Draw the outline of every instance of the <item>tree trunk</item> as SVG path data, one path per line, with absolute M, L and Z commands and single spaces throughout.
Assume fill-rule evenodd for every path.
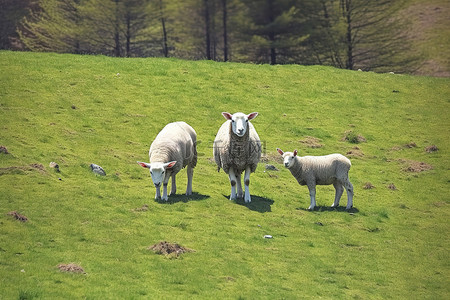
M 204 0 L 204 13 L 205 21 L 206 49 L 206 58 L 207 60 L 211 60 L 211 46 L 210 27 L 210 17 L 209 13 L 208 0 Z
M 222 0 L 223 10 L 223 40 L 224 46 L 223 50 L 224 52 L 223 54 L 224 58 L 224 62 L 227 62 L 228 60 L 228 43 L 227 38 L 228 40 L 227 31 L 227 0 Z
M 126 30 L 126 57 L 130 57 L 131 55 L 130 51 L 131 37 L 131 18 L 128 14 L 126 20 L 126 22 L 127 29 Z
M 163 33 L 163 51 L 164 57 L 168 57 L 168 52 L 167 37 L 167 33 L 165 25 L 165 22 L 164 13 L 162 0 L 160 0 L 160 9 L 161 21 Z
M 114 56 L 119 57 L 121 56 L 120 36 L 119 27 L 119 9 L 118 0 L 115 0 L 116 5 L 116 9 L 115 13 L 116 13 L 115 19 L 114 38 L 114 46 L 115 44 L 114 51 Z
M 345 15 L 347 26 L 346 38 L 347 48 L 347 59 L 346 68 L 350 70 L 354 68 L 353 53 L 353 49 L 352 28 L 352 1 L 350 0 L 345 0 Z

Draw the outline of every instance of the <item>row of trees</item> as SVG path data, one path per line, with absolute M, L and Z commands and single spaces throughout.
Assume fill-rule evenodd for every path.
M 409 59 L 405 55 L 409 46 L 403 35 L 406 24 L 401 15 L 402 1 L 378 0 L 182 0 L 28 0 L 29 11 L 17 24 L 18 39 L 26 49 L 34 51 L 50 51 L 76 53 L 90 53 L 129 57 L 158 56 L 213 60 L 281 64 L 293 63 L 306 64 L 322 64 L 351 69 L 366 69 L 382 71 L 386 68 L 407 71 Z

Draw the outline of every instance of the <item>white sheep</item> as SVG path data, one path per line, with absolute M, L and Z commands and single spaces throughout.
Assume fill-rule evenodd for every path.
M 168 181 L 172 176 L 171 195 L 176 194 L 176 182 L 175 178 L 177 173 L 183 168 L 187 166 L 187 175 L 188 179 L 186 195 L 192 195 L 192 186 L 193 170 L 197 163 L 196 136 L 195 130 L 185 122 L 174 122 L 166 125 L 159 133 L 151 145 L 149 152 L 150 163 L 138 162 L 139 165 L 150 170 L 151 177 L 156 190 L 155 200 L 161 198 L 160 188 L 163 183 L 163 191 L 162 200 L 168 201 L 167 189 Z
M 346 210 L 352 209 L 353 203 L 353 186 L 349 180 L 348 174 L 351 164 L 350 160 L 341 154 L 333 154 L 322 156 L 307 156 L 301 157 L 297 156 L 297 149 L 293 152 L 283 152 L 281 149 L 277 148 L 278 153 L 283 156 L 285 167 L 289 169 L 300 185 L 307 185 L 310 193 L 310 203 L 309 210 L 313 210 L 316 205 L 315 197 L 316 191 L 316 185 L 333 185 L 336 191 L 334 203 L 331 207 L 338 207 L 340 199 L 343 193 L 343 186 L 346 189 L 348 198 Z
M 251 198 L 249 190 L 250 174 L 255 171 L 261 155 L 261 143 L 258 135 L 254 127 L 249 121 L 255 118 L 259 114 L 255 112 L 248 115 L 239 112 L 232 115 L 226 112 L 221 113 L 227 121 L 222 124 L 216 136 L 213 147 L 213 153 L 219 172 L 221 167 L 229 176 L 231 187 L 231 191 L 230 200 L 236 200 L 236 197 L 241 198 L 244 196 L 244 201 L 247 203 L 251 202 Z M 243 194 L 241 182 L 241 175 L 244 171 L 245 194 Z

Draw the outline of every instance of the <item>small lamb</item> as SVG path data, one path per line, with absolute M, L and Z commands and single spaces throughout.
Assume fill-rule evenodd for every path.
M 141 166 L 150 170 L 151 177 L 156 190 L 155 200 L 161 198 L 160 189 L 162 182 L 163 186 L 163 191 L 162 200 L 168 201 L 167 188 L 169 178 L 172 176 L 171 195 L 176 194 L 176 182 L 175 178 L 177 173 L 183 168 L 187 166 L 187 175 L 188 179 L 186 195 L 192 195 L 192 186 L 193 170 L 197 162 L 196 140 L 197 136 L 195 130 L 185 122 L 174 122 L 166 125 L 159 133 L 151 145 L 149 152 L 150 163 L 140 162 L 136 162 Z
M 229 176 L 231 187 L 231 191 L 230 200 L 236 200 L 236 197 L 241 198 L 244 196 L 244 201 L 247 203 L 251 202 L 251 198 L 249 190 L 250 174 L 255 171 L 261 155 L 261 143 L 258 135 L 254 127 L 249 121 L 253 119 L 259 114 L 256 111 L 248 115 L 239 112 L 232 115 L 226 112 L 221 113 L 227 121 L 222 124 L 215 138 L 213 148 L 214 158 L 220 172 L 221 167 Z M 242 190 L 241 179 L 241 174 L 244 172 L 245 195 Z M 236 191 L 236 183 L 237 185 L 237 194 Z
M 308 209 L 313 211 L 316 204 L 315 198 L 316 190 L 316 185 L 328 185 L 333 184 L 336 191 L 334 203 L 331 207 L 338 207 L 340 199 L 343 193 L 343 186 L 346 189 L 348 198 L 346 210 L 352 209 L 353 203 L 353 186 L 349 180 L 348 174 L 351 164 L 350 160 L 341 154 L 333 154 L 322 156 L 307 156 L 301 157 L 297 156 L 297 149 L 293 152 L 283 152 L 281 149 L 277 148 L 278 153 L 283 156 L 285 167 L 289 169 L 292 174 L 297 180 L 300 185 L 307 185 L 309 190 L 311 203 Z

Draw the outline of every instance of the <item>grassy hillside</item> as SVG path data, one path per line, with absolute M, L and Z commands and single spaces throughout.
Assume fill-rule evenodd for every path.
M 169 59 L 114 59 L 109 57 L 0 52 L 0 143 L 10 154 L 0 153 L 0 295 L 6 299 L 88 298 L 93 299 L 176 298 L 283 299 L 307 298 L 368 299 L 392 298 L 446 299 L 449 294 L 449 167 L 450 102 L 449 79 L 355 72 L 323 67 L 277 66 L 185 61 Z M 199 161 L 194 173 L 193 197 L 176 195 L 167 203 L 156 202 L 148 172 L 136 164 L 136 160 L 147 161 L 149 144 L 166 123 L 183 119 L 197 130 Z M 227 175 L 218 172 L 212 160 L 212 141 L 223 120 L 221 111 L 258 111 L 259 115 L 253 122 L 265 146 L 265 156 L 251 179 L 252 204 L 227 200 L 230 192 Z M 298 185 L 288 171 L 279 162 L 275 147 L 288 151 L 298 149 L 301 155 L 345 154 L 352 159 L 350 178 L 355 188 L 354 209 L 350 212 L 328 209 L 334 198 L 333 187 L 323 186 L 317 188 L 318 209 L 313 212 L 304 210 L 310 205 L 307 188 Z M 150 246 L 164 240 L 195 250 L 173 259 L 146 250 Z M 83 268 L 85 274 L 61 272 L 57 265 L 74 263 Z M 105 168 L 107 176 L 96 176 L 88 168 L 92 162 Z M 187 184 L 184 169 L 178 177 L 178 190 L 182 192 Z M 356 144 L 343 139 L 348 134 L 363 137 L 367 141 Z M 22 223 L 9 214 L 13 210 L 29 220 Z M 265 171 L 265 164 L 274 164 L 280 171 Z M 48 166 L 53 161 L 60 165 L 61 174 Z M 440 150 L 429 153 L 424 149 L 434 144 Z M 263 239 L 266 234 L 272 235 L 274 239 Z M 341 207 L 347 202 L 344 194 Z

